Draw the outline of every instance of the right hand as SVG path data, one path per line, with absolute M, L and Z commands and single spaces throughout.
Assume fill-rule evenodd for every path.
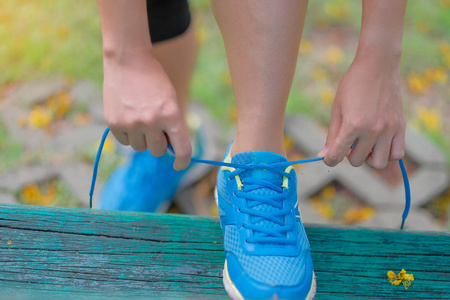
M 134 150 L 141 152 L 148 149 L 153 156 L 159 157 L 166 153 L 169 140 L 177 156 L 173 166 L 177 170 L 182 170 L 189 166 L 192 151 L 187 127 L 181 114 L 177 101 L 176 92 L 168 77 L 159 63 L 151 53 L 151 49 L 140 53 L 121 55 L 105 55 L 104 62 L 104 78 L 103 89 L 104 113 L 106 122 L 116 139 L 123 145 L 130 145 Z

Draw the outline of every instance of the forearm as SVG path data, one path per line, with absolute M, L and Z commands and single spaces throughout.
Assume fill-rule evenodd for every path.
M 149 51 L 151 47 L 146 8 L 146 0 L 97 0 L 102 30 L 104 56 L 107 57 L 111 56 L 116 57 L 129 52 Z
M 392 63 L 399 64 L 402 48 L 403 23 L 406 5 L 406 0 L 363 0 L 362 21 L 360 39 L 356 58 L 367 57 L 383 61 L 387 63 Z

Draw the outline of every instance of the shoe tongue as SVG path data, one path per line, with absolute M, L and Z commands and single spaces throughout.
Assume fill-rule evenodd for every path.
M 266 151 L 252 151 L 250 152 L 246 152 L 235 154 L 231 159 L 232 163 L 248 165 L 249 164 L 270 164 L 282 162 L 287 162 L 286 158 L 278 154 Z M 272 179 L 280 177 L 282 175 L 263 169 L 254 169 L 242 172 L 240 177 L 248 177 L 264 179 Z M 284 172 L 285 167 L 276 167 Z
M 234 155 L 231 160 L 232 163 L 248 165 L 249 164 L 269 164 L 283 162 L 287 162 L 287 159 L 281 155 L 265 151 L 253 151 L 251 152 L 245 152 Z M 246 177 L 265 179 L 274 179 L 281 178 L 282 175 L 263 169 L 251 169 L 240 173 L 240 178 L 245 181 Z M 273 196 L 279 193 L 266 187 L 261 187 L 261 188 L 253 190 L 250 193 L 262 196 Z M 259 204 L 251 209 L 267 213 L 279 211 L 279 209 L 267 204 Z M 262 219 L 262 220 L 253 224 L 269 228 L 278 228 L 280 225 L 271 221 Z M 286 167 L 276 167 L 283 171 L 284 171 Z M 259 236 L 265 236 L 262 233 L 258 233 Z M 254 215 L 250 219 L 255 220 Z

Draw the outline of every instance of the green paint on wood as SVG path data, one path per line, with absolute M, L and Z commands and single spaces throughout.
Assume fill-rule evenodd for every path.
M 12 205 L 0 205 L 0 298 L 8 296 L 35 298 L 49 297 L 108 299 L 125 297 L 175 299 L 227 299 L 222 283 L 222 269 L 224 261 L 221 230 L 217 219 L 193 216 L 123 212 Z M 385 299 L 423 299 L 450 298 L 450 235 L 445 233 L 404 232 L 344 227 L 325 227 L 310 225 L 306 229 L 311 244 L 317 282 L 317 299 Z M 391 286 L 385 275 L 390 269 L 397 273 L 403 268 L 414 274 L 415 280 L 407 291 L 401 286 Z

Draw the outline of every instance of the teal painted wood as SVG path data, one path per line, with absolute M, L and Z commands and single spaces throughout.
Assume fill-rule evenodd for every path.
M 44 297 L 75 299 L 81 298 L 104 299 L 131 297 L 136 298 L 187 299 L 227 299 L 222 283 L 222 270 L 224 259 L 220 226 L 217 219 L 191 216 L 57 208 L 33 206 L 0 205 L 0 299 L 11 297 L 37 299 Z M 311 245 L 318 287 L 316 299 L 413 299 L 450 299 L 450 235 L 445 233 L 406 232 L 366 229 L 350 227 L 325 227 L 310 224 L 306 229 Z M 387 271 L 399 272 L 403 268 L 414 274 L 415 280 L 407 291 L 401 286 L 391 286 L 386 278 Z

